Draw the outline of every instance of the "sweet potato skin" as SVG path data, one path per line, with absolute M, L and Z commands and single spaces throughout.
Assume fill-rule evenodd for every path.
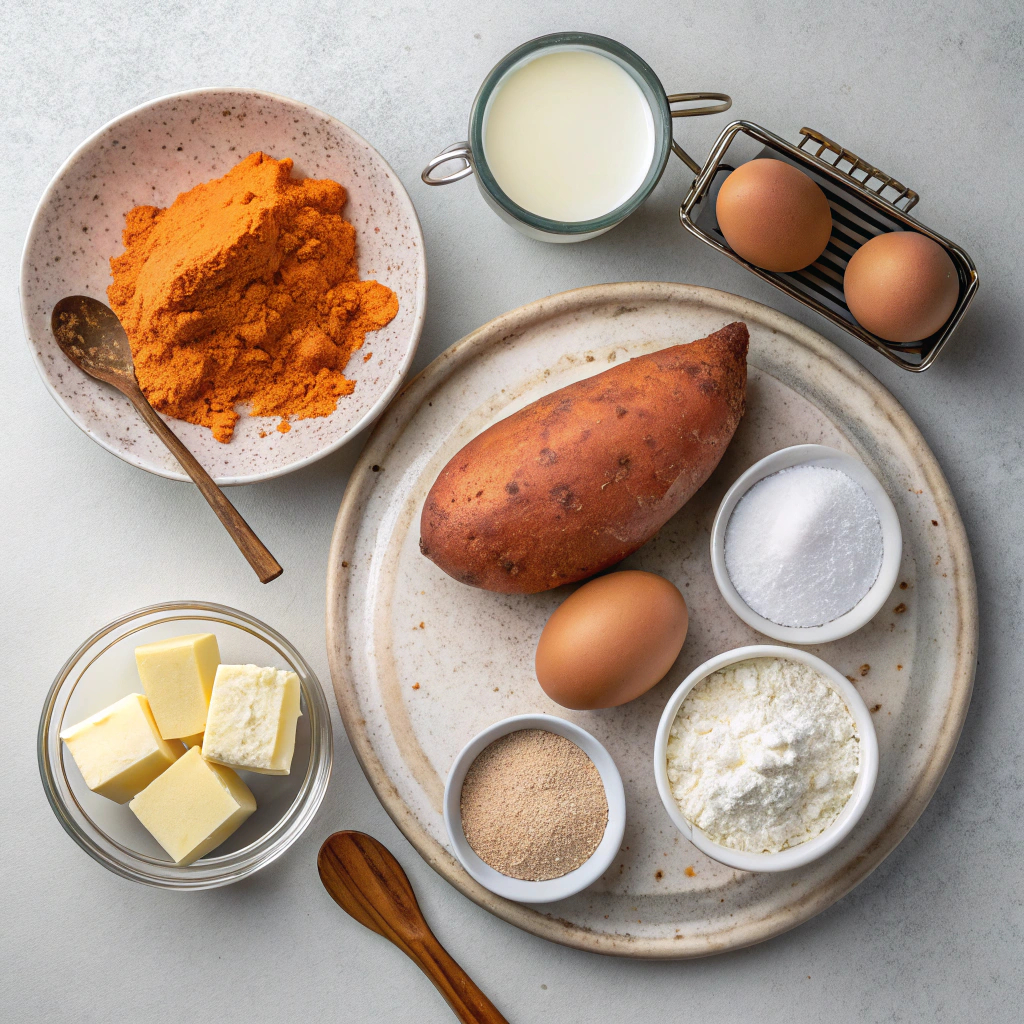
M 733 323 L 701 340 L 641 356 L 549 394 L 484 431 L 462 448 L 440 473 L 427 496 L 421 515 L 421 552 L 461 583 L 501 593 L 535 593 L 587 578 L 621 560 L 645 543 L 682 507 L 715 469 L 744 413 L 748 332 L 744 323 Z

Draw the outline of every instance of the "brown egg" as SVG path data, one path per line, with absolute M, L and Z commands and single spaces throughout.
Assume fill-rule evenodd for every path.
M 773 158 L 759 158 L 741 165 L 726 178 L 717 196 L 716 211 L 719 226 L 729 245 L 738 255 L 762 269 L 777 272 L 790 272 L 802 269 L 815 261 L 827 246 L 832 230 L 831 211 L 824 192 L 808 175 L 792 165 Z
M 895 231 L 876 236 L 860 247 L 849 261 L 844 278 L 844 293 L 850 311 L 861 326 L 884 340 L 903 343 L 919 341 L 932 335 L 944 325 L 955 308 L 959 293 L 959 281 L 951 258 L 939 244 L 922 234 L 912 231 Z
M 641 695 L 662 679 L 680 653 L 688 627 L 688 611 L 680 591 L 665 578 L 648 572 L 630 570 L 615 572 L 589 581 L 567 598 L 552 614 L 542 632 L 536 654 L 536 674 L 542 688 L 550 698 L 567 709 L 589 710 L 619 706 Z

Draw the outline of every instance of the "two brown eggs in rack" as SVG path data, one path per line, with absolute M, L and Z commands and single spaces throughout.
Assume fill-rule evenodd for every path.
M 826 249 L 832 233 L 832 213 L 826 195 L 810 177 L 792 164 L 771 158 L 757 158 L 739 166 L 723 182 L 716 201 L 717 223 L 731 248 L 743 259 L 765 270 L 782 273 L 798 272 L 816 261 Z M 853 253 L 845 271 L 843 286 L 847 306 L 858 323 L 882 339 L 894 343 L 914 343 L 937 333 L 952 313 L 959 295 L 959 281 L 953 262 L 941 246 L 926 235 L 911 231 L 893 231 L 871 238 Z

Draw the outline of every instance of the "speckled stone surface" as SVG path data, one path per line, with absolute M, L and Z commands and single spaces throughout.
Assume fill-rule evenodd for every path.
M 354 353 L 344 373 L 357 385 L 330 416 L 293 420 L 287 433 L 276 431 L 278 418 L 242 416 L 228 445 L 216 441 L 208 428 L 164 417 L 208 472 L 221 484 L 247 483 L 292 471 L 334 450 L 372 421 L 395 393 L 414 356 L 422 328 L 426 297 L 426 271 L 422 233 L 409 195 L 386 162 L 363 138 L 331 116 L 294 100 L 251 90 L 206 89 L 166 97 L 127 113 L 91 136 L 65 163 L 45 193 L 25 244 L 21 288 L 25 327 L 38 368 L 52 394 L 76 424 L 101 445 L 133 465 L 178 480 L 187 480 L 176 461 L 121 394 L 79 371 L 57 347 L 49 325 L 54 302 L 69 294 L 86 294 L 106 301 L 110 258 L 123 252 L 121 237 L 126 212 L 136 205 L 169 206 L 178 194 L 224 173 L 253 151 L 294 160 L 293 176 L 337 179 L 349 192 L 344 214 L 357 230 L 357 256 L 361 278 L 379 280 L 397 293 L 400 312 L 383 330 L 369 333 L 362 349 Z
M 689 0 L 595 1 L 379 3 L 210 0 L 199 6 L 146 0 L 13 0 L 2 11 L 3 133 L 7 172 L 0 195 L 3 622 L 0 645 L 5 684 L 0 726 L 0 894 L 3 1015 L 18 1022 L 147 1022 L 185 1011 L 225 1024 L 358 1022 L 451 1024 L 451 1013 L 413 963 L 344 915 L 316 881 L 316 849 L 335 828 L 360 828 L 384 841 L 402 862 L 434 931 L 512 1022 L 840 1024 L 1018 1024 L 1023 993 L 1024 764 L 1020 755 L 1024 711 L 1024 415 L 1022 132 L 1019 93 L 1024 71 L 1024 13 L 1018 0 L 908 0 L 904 3 L 773 0 L 736 4 Z M 746 950 L 691 961 L 649 962 L 586 953 L 541 939 L 484 911 L 428 866 L 389 818 L 367 782 L 337 718 L 335 771 L 320 815 L 290 854 L 245 884 L 206 894 L 163 893 L 131 885 L 101 869 L 64 834 L 44 799 L 35 761 L 35 733 L 45 692 L 71 650 L 96 629 L 130 609 L 169 599 L 207 599 L 245 609 L 286 634 L 327 682 L 324 572 L 337 510 L 365 434 L 313 465 L 282 478 L 233 489 L 230 497 L 285 567 L 283 577 L 263 588 L 194 489 L 135 469 L 93 443 L 60 411 L 42 385 L 24 337 L 17 287 L 21 254 L 33 212 L 51 177 L 82 140 L 128 109 L 170 93 L 212 85 L 247 86 L 297 98 L 349 124 L 384 155 L 413 197 L 424 232 L 431 295 L 414 371 L 492 317 L 565 289 L 611 281 L 683 281 L 727 290 L 774 306 L 835 342 L 882 382 L 914 419 L 942 467 L 965 523 L 977 575 L 981 630 L 976 685 L 961 739 L 935 796 L 900 846 L 855 890 L 806 924 Z M 684 232 L 677 211 L 691 177 L 676 159 L 638 215 L 598 239 L 576 246 L 546 246 L 521 237 L 494 217 L 471 182 L 431 190 L 418 181 L 426 160 L 465 134 L 472 97 L 492 64 L 525 38 L 580 27 L 619 39 L 642 55 L 670 90 L 724 90 L 735 98 L 730 114 L 676 123 L 679 142 L 701 159 L 733 113 L 793 140 L 803 124 L 823 131 L 920 192 L 920 219 L 973 254 L 983 283 L 969 314 L 937 364 L 921 377 L 906 374 Z
M 831 344 L 773 310 L 720 292 L 672 284 L 621 284 L 569 291 L 502 316 L 461 341 L 410 383 L 383 416 L 355 469 L 339 517 L 328 570 L 328 649 L 339 705 L 358 756 L 388 810 L 428 861 L 481 905 L 537 934 L 585 949 L 636 957 L 702 956 L 769 938 L 821 911 L 864 877 L 900 841 L 932 795 L 958 737 L 973 684 L 977 615 L 973 570 L 960 517 L 936 462 L 908 417 L 874 380 Z M 659 800 L 651 764 L 654 735 L 667 698 L 699 664 L 727 650 L 769 641 L 730 612 L 714 581 L 709 554 L 711 523 L 724 493 L 740 474 L 771 451 L 801 443 L 824 444 L 862 458 L 883 484 L 897 508 L 905 541 L 898 582 L 880 614 L 848 638 L 807 648 L 852 680 L 874 714 L 880 753 L 879 777 L 871 804 L 855 831 L 835 852 L 801 869 L 776 875 L 736 872 L 699 853 L 672 825 Z M 662 683 L 629 704 L 599 712 L 569 712 L 548 699 L 535 681 L 534 652 L 544 623 L 573 586 L 534 595 L 500 595 L 461 585 L 419 553 L 419 518 L 423 500 L 441 468 L 479 431 L 540 396 L 617 362 L 709 333 L 740 318 L 751 332 L 748 409 L 720 465 L 693 499 L 621 567 L 653 571 L 673 580 L 688 602 L 690 625 L 682 653 Z M 496 898 L 475 883 L 454 859 L 441 815 L 444 781 L 458 751 L 482 729 L 508 716 L 537 712 L 565 717 L 593 733 L 612 754 L 624 779 L 627 830 L 613 867 L 595 884 L 572 899 L 532 910 Z

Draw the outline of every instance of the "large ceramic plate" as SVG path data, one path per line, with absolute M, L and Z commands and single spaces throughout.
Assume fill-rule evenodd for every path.
M 202 89 L 154 100 L 115 119 L 80 145 L 57 173 L 40 202 L 28 235 L 22 262 L 21 297 L 26 334 L 39 371 L 53 397 L 73 421 L 100 445 L 136 467 L 173 479 L 188 480 L 175 460 L 121 394 L 79 372 L 59 350 L 49 329 L 53 304 L 66 295 L 87 294 L 105 301 L 110 257 L 122 253 L 121 233 L 127 211 L 138 204 L 169 205 L 180 192 L 225 173 L 248 153 L 261 150 L 278 159 L 293 158 L 296 176 L 334 178 L 349 190 L 345 216 L 356 228 L 360 276 L 380 280 L 398 294 L 400 312 L 386 328 L 368 335 L 363 350 L 353 356 L 345 372 L 357 385 L 329 417 L 293 421 L 286 435 L 274 430 L 277 419 L 241 417 L 230 444 L 219 444 L 206 428 L 171 419 L 166 421 L 213 477 L 222 485 L 253 482 L 287 473 L 326 455 L 373 421 L 394 396 L 413 358 L 424 320 L 426 275 L 422 236 L 413 204 L 398 178 L 378 152 L 350 128 L 315 108 L 280 96 L 246 89 Z
M 976 653 L 977 613 L 974 576 L 962 522 L 939 467 L 907 413 L 863 368 L 815 332 L 762 305 L 714 290 L 675 284 L 604 285 L 554 296 L 506 314 L 454 345 L 405 388 L 378 424 L 348 486 L 336 526 L 328 572 L 327 632 L 334 687 L 348 733 L 376 794 L 408 838 L 437 871 L 480 905 L 521 928 L 568 945 L 610 954 L 667 958 L 705 955 L 765 940 L 821 912 L 865 877 L 903 838 L 932 795 L 954 749 L 970 701 Z M 669 694 L 695 666 L 720 651 L 765 640 L 731 612 L 713 582 L 708 535 L 716 507 L 728 485 L 752 463 L 780 447 L 807 442 L 829 445 L 862 458 L 884 484 L 902 521 L 904 552 L 898 586 L 872 623 L 846 639 L 809 648 L 852 679 L 874 714 L 880 749 L 879 779 L 871 805 L 847 841 L 815 864 L 781 875 L 737 872 L 704 857 L 675 830 L 660 804 L 651 763 L 656 724 Z M 665 680 L 643 697 L 617 710 L 567 712 L 545 698 L 534 679 L 532 656 L 542 625 L 570 588 L 529 596 L 503 596 L 465 587 L 445 575 L 418 552 L 418 522 L 424 495 L 446 461 L 477 432 L 544 393 L 637 355 L 705 335 L 736 318 L 747 322 L 751 335 L 748 411 L 719 468 L 695 497 L 646 545 L 621 565 L 663 573 L 680 587 L 690 607 L 690 631 L 683 651 Z M 445 776 L 461 745 L 489 723 L 530 710 L 559 715 L 583 725 L 605 744 L 620 768 L 627 797 L 627 834 L 612 870 L 589 889 L 558 904 L 534 908 L 504 901 L 475 884 L 454 859 L 445 836 L 441 805 Z

